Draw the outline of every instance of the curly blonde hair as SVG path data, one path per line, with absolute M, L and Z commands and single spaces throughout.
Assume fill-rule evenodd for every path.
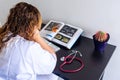
M 11 8 L 9 14 L 8 18 L 6 22 L 2 27 L 1 29 L 0 27 L 0 51 L 1 51 L 3 47 L 4 47 L 6 42 L 10 40 L 11 38 L 16 36 L 17 35 L 23 34 L 24 35 L 23 37 L 28 40 L 30 40 L 31 36 L 33 36 L 34 31 L 33 33 L 33 31 L 36 25 L 37 26 L 39 30 L 41 26 L 40 26 L 42 22 L 42 20 L 39 10 L 35 7 L 30 4 L 23 2 L 21 2 L 17 4 L 16 3 L 15 7 Z

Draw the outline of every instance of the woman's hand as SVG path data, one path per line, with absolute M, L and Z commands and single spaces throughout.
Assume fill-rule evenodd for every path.
M 53 48 L 50 47 L 44 40 L 40 35 L 40 33 L 38 29 L 37 29 L 34 31 L 33 40 L 34 41 L 40 44 L 42 48 L 50 52 L 51 53 L 55 53 L 55 50 L 54 52 Z

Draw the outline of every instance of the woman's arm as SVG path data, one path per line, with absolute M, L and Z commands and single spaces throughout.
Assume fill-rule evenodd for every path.
M 39 30 L 36 29 L 33 37 L 33 40 L 41 45 L 42 48 L 48 51 L 49 51 L 49 52 L 54 54 L 56 52 L 53 50 L 54 49 L 50 47 L 44 40 L 40 35 Z

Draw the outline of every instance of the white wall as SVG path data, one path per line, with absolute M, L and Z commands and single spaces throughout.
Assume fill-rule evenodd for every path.
M 62 21 L 66 23 L 67 23 L 80 27 L 84 29 L 84 34 L 82 35 L 92 38 L 92 36 L 96 31 L 101 30 L 105 31 L 109 33 L 111 37 L 109 41 L 110 44 L 113 44 L 117 46 L 117 48 L 114 53 L 106 69 L 105 75 L 103 80 L 120 80 L 120 56 L 119 52 L 120 48 L 120 36 L 119 38 L 120 33 L 119 29 L 120 25 L 120 0 L 0 0 L 0 20 L 2 23 L 2 24 L 4 23 L 6 19 L 10 8 L 15 4 L 20 1 L 25 1 L 31 3 L 37 7 L 40 11 L 42 15 L 43 19 L 43 22 L 46 23 L 50 20 L 52 19 Z

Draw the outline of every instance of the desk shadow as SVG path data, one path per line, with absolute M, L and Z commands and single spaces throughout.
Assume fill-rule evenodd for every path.
M 104 55 L 104 52 L 101 52 L 94 50 L 92 54 L 92 57 L 93 59 L 98 61 L 103 59 Z
M 70 80 L 61 74 L 60 73 L 54 72 L 54 74 L 55 74 L 60 77 L 59 78 L 58 80 Z

